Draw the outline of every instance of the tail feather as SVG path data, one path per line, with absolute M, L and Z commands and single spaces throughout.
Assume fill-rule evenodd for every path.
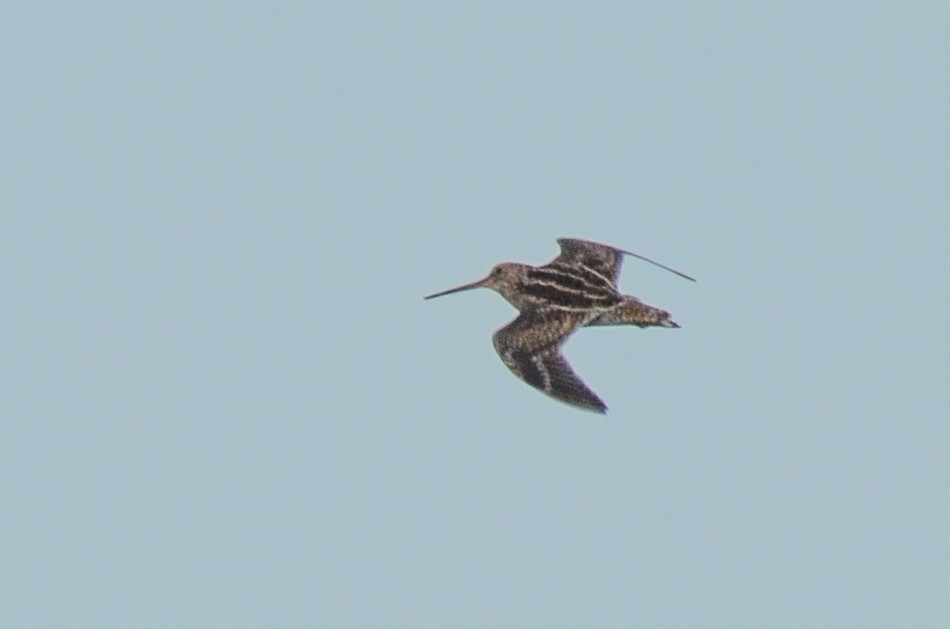
M 680 327 L 671 317 L 667 311 L 644 303 L 632 296 L 625 295 L 623 301 L 592 320 L 585 325 L 590 326 L 623 325 L 634 325 L 642 328 L 651 327 L 661 327 L 676 328 Z

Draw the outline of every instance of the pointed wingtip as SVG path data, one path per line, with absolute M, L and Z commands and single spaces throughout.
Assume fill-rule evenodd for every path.
M 599 399 L 595 400 L 584 401 L 587 403 L 575 404 L 580 409 L 601 415 L 606 415 L 609 409 L 607 405 L 602 400 Z
M 618 249 L 617 251 L 644 261 L 656 266 L 695 283 L 698 281 L 691 276 L 639 254 L 621 249 Z
M 586 402 L 568 401 L 561 399 L 560 401 L 573 408 L 602 416 L 607 415 L 609 409 L 603 402 L 597 403 L 593 401 Z

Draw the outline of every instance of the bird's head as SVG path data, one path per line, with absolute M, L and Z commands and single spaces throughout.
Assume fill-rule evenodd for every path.
M 510 301 L 510 296 L 517 292 L 520 284 L 525 275 L 527 265 L 515 263 L 500 263 L 494 267 L 486 277 L 478 281 L 426 296 L 425 299 L 429 299 L 476 288 L 488 288 L 497 292 Z

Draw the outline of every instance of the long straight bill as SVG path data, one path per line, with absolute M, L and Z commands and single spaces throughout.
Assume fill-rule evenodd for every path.
M 479 281 L 468 284 L 447 290 L 426 296 L 424 299 L 430 299 L 454 293 L 472 289 L 481 287 L 484 281 L 485 280 L 479 280 Z

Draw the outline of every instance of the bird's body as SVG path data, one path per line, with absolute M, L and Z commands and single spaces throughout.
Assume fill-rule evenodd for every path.
M 581 381 L 561 354 L 560 347 L 573 332 L 584 326 L 619 325 L 654 326 L 675 328 L 679 327 L 664 310 L 645 304 L 634 296 L 621 294 L 616 286 L 624 254 L 642 257 L 607 245 L 576 239 L 558 239 L 562 254 L 546 265 L 539 267 L 515 263 L 503 263 L 495 266 L 485 279 L 426 297 L 426 299 L 478 287 L 492 288 L 519 311 L 520 315 L 493 335 L 495 350 L 512 372 L 530 385 L 565 403 L 602 413 L 608 409 L 601 399 Z M 679 272 L 663 267 L 691 280 Z

